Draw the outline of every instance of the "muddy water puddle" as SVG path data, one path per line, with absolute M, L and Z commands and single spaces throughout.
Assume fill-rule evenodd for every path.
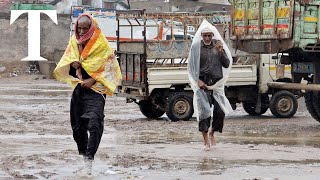
M 72 94 L 72 91 L 70 90 L 52 90 L 34 89 L 20 89 L 18 90 L 1 90 L 1 95 L 9 95 L 14 96 L 18 95 L 23 96 L 23 95 L 32 96 L 60 96 L 62 95 L 67 96 Z
M 259 134 L 255 133 L 255 134 L 242 133 L 236 134 L 238 133 L 225 133 L 221 134 L 217 134 L 216 137 L 219 142 L 226 143 L 231 143 L 245 145 L 250 145 L 254 146 L 255 145 L 264 144 L 276 146 L 280 145 L 287 146 L 309 146 L 317 148 L 320 148 L 320 137 L 318 136 L 311 137 L 309 136 L 304 137 L 300 137 L 296 134 L 288 135 L 277 135 Z M 167 132 L 163 132 L 159 133 L 155 132 L 138 132 L 131 136 L 129 138 L 132 143 L 145 144 L 153 144 L 162 143 L 166 144 L 175 143 L 181 144 L 186 143 L 198 142 L 202 140 L 200 134 L 193 132 L 189 133 Z
M 148 119 L 143 116 L 136 104 L 126 104 L 124 98 L 114 97 L 107 97 L 105 109 L 105 130 L 93 167 L 93 176 L 88 177 L 77 174 L 83 165 L 82 157 L 77 154 L 76 145 L 73 139 L 69 119 L 69 107 L 71 91 L 67 85 L 50 80 L 43 80 L 28 82 L 4 82 L 0 80 L 0 163 L 0 179 L 16 178 L 25 179 L 150 179 L 264 179 L 319 179 L 320 175 L 320 124 L 307 116 L 304 109 L 300 109 L 294 118 L 288 119 L 275 119 L 269 111 L 261 117 L 249 117 L 240 106 L 232 115 L 226 117 L 224 132 L 216 135 L 218 144 L 209 151 L 203 151 L 202 137 L 198 131 L 195 117 L 191 121 L 171 122 L 165 115 L 157 119 Z
M 201 140 L 198 133 L 182 134 L 175 132 L 139 132 L 135 133 L 122 131 L 107 126 L 93 167 L 93 176 L 88 177 L 94 179 L 152 179 L 156 177 L 162 179 L 205 179 L 227 177 L 231 179 L 252 179 L 256 178 L 265 179 L 289 179 L 299 176 L 314 179 L 318 178 L 320 162 L 319 148 L 297 144 L 288 146 L 276 138 L 277 145 L 265 143 L 264 136 L 257 136 L 223 135 L 217 136 L 219 143 L 209 151 L 203 151 Z M 81 157 L 77 155 L 76 147 L 70 134 L 60 135 L 27 133 L 22 135 L 17 134 L 5 135 L 0 135 L 1 146 L 0 151 L 2 164 L 0 173 L 0 177 L 13 177 L 25 179 L 35 178 L 48 179 L 87 179 L 87 177 L 76 173 L 84 166 Z M 249 143 L 227 142 L 231 141 L 250 138 Z M 252 139 L 258 138 L 255 145 Z

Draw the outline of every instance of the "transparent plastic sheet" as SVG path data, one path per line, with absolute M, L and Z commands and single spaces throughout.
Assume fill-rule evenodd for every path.
M 202 90 L 198 87 L 198 83 L 200 70 L 200 52 L 202 36 L 201 35 L 201 31 L 206 28 L 211 29 L 214 34 L 213 39 L 219 40 L 223 43 L 223 47 L 230 62 L 229 68 L 223 68 L 222 66 L 223 72 L 223 78 L 213 85 L 208 87 L 208 89 L 213 91 L 213 97 L 218 103 L 226 115 L 231 113 L 233 110 L 228 100 L 225 95 L 224 90 L 224 85 L 228 78 L 231 70 L 232 64 L 232 58 L 231 53 L 223 39 L 217 29 L 211 24 L 208 21 L 204 20 L 201 24 L 194 37 L 189 54 L 188 61 L 188 74 L 191 86 L 193 90 L 194 94 L 193 102 L 194 108 L 194 112 L 196 116 L 198 121 L 210 117 L 212 113 L 212 110 L 210 106 L 207 94 Z

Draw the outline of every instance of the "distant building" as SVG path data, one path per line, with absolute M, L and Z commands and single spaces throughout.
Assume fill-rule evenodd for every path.
M 222 11 L 226 10 L 227 12 L 230 8 L 230 5 L 227 0 L 130 0 L 131 9 L 146 9 L 147 12 L 192 12 L 207 11 L 205 12 L 214 11 Z
M 0 12 L 9 12 L 9 11 L 11 4 L 11 0 L 1 0 L 0 3 Z
M 199 12 L 222 11 L 230 11 L 230 5 L 227 0 L 129 0 L 130 4 L 130 8 L 127 0 L 0 0 L 0 12 L 10 12 L 10 7 L 12 2 L 19 3 L 46 3 L 55 5 L 57 7 L 58 13 L 70 13 L 70 7 L 75 5 L 82 6 L 80 5 L 98 8 L 117 9 L 122 10 L 129 9 L 146 9 L 146 12 Z
M 129 9 L 129 6 L 125 3 L 121 1 L 113 0 L 107 0 L 109 1 L 104 1 L 104 8 L 111 9 L 124 10 Z
M 195 11 L 198 12 L 208 12 L 212 11 L 210 12 L 215 11 L 230 11 L 230 7 L 231 9 L 230 5 L 218 4 L 209 4 L 209 5 L 201 7 L 200 7 Z

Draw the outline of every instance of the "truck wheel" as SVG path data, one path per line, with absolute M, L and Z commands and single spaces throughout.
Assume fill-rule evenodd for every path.
M 184 120 L 189 120 L 192 116 L 194 111 L 193 108 L 193 104 L 192 97 L 188 94 L 184 92 L 176 92 L 169 94 L 166 107 L 166 113 L 169 119 L 175 122 L 175 121 Z
M 283 90 L 275 93 L 272 97 L 270 103 L 270 109 L 273 115 L 278 118 L 289 118 L 293 116 L 296 112 L 298 108 L 298 104 L 297 99 L 294 95 L 294 94 L 289 91 Z
M 319 94 L 317 99 L 315 99 L 314 93 L 311 91 L 306 91 L 304 96 L 305 98 L 305 102 L 307 109 L 312 117 L 317 121 L 320 122 L 320 117 L 318 112 L 317 114 L 316 107 L 317 106 L 318 106 L 318 110 L 320 106 L 319 101 Z M 316 102 L 317 100 L 318 98 L 318 102 Z M 316 105 L 316 103 L 317 103 L 319 104 Z M 316 106 L 314 106 L 315 104 Z
M 148 118 L 158 118 L 162 116 L 165 112 L 161 110 L 156 108 L 150 101 L 147 100 L 143 100 L 139 102 L 139 106 L 140 110 L 144 116 L 146 116 Z
M 265 112 L 269 109 L 265 107 L 261 107 L 261 109 L 259 113 L 255 112 L 256 104 L 252 103 L 243 103 L 243 107 L 246 112 L 250 115 L 253 116 L 259 116 L 265 113 Z

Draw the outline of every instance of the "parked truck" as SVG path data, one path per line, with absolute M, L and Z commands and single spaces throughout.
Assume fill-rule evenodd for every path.
M 123 26 L 121 30 L 121 34 L 119 34 L 120 40 L 131 40 L 131 34 L 132 36 L 132 40 L 143 41 L 144 36 L 141 32 L 143 31 L 143 26 L 136 26 L 135 31 L 132 32 L 130 25 L 126 19 L 116 19 L 116 9 L 95 8 L 83 6 L 71 6 L 71 18 L 70 35 L 74 34 L 74 25 L 78 16 L 84 13 L 92 15 L 98 23 L 100 28 L 108 40 L 112 49 L 117 49 L 117 33 L 116 35 L 119 20 L 121 24 L 127 24 L 127 26 Z M 163 24 L 167 22 L 154 21 L 154 19 L 147 19 L 146 24 L 148 28 L 145 35 L 147 40 L 167 40 L 171 39 L 171 28 Z M 173 29 L 173 37 L 176 39 L 183 39 L 185 33 L 179 29 Z M 194 37 L 189 33 L 194 31 L 193 26 L 187 26 L 187 38 L 191 39 Z M 137 22 L 141 24 L 144 23 L 142 18 L 136 18 Z M 177 21 L 173 21 L 173 24 L 178 26 L 182 22 Z
M 279 66 L 284 65 L 291 65 L 291 70 L 292 78 L 290 82 L 269 82 L 267 87 L 277 89 L 305 90 L 305 100 L 306 106 L 309 112 L 314 119 L 320 122 L 320 67 L 320 21 L 319 17 L 320 4 L 320 0 L 277 0 L 273 1 L 267 0 L 229 0 L 232 5 L 230 37 L 234 43 L 234 48 L 256 54 L 274 53 L 283 54 L 278 60 Z M 307 84 L 302 82 L 307 80 Z
M 196 30 L 204 19 L 215 25 L 221 34 L 226 37 L 229 26 L 228 22 L 229 18 L 227 12 L 205 13 L 146 13 L 142 10 L 132 10 L 128 11 L 116 11 L 116 17 L 118 21 L 117 38 L 117 52 L 123 77 L 123 81 L 118 88 L 118 96 L 126 97 L 128 102 L 134 102 L 138 104 L 142 113 L 147 117 L 152 118 L 157 118 L 161 116 L 165 113 L 172 121 L 185 120 L 189 120 L 193 114 L 193 102 L 192 104 L 193 93 L 190 87 L 187 72 L 187 59 L 192 41 L 187 35 L 187 27 L 193 26 Z M 226 94 L 233 107 L 236 108 L 236 103 L 242 103 L 245 110 L 251 115 L 260 115 L 266 112 L 269 106 L 272 113 L 277 117 L 292 117 L 295 113 L 297 109 L 297 96 L 301 95 L 301 91 L 294 91 L 280 90 L 268 87 L 267 83 L 271 81 L 284 82 L 291 82 L 290 75 L 285 76 L 285 69 L 291 66 L 282 66 L 282 70 L 276 73 L 276 62 L 272 60 L 270 55 L 258 55 L 242 54 L 234 54 L 233 65 L 229 78 L 226 83 Z M 171 30 L 172 35 L 170 39 L 147 39 L 146 35 L 149 29 L 156 27 L 161 34 L 161 26 Z M 130 39 L 123 39 L 121 36 L 123 29 L 127 31 L 129 26 L 131 34 Z M 175 31 L 179 30 L 185 35 L 180 38 L 174 38 Z M 144 39 L 136 39 L 134 35 L 140 32 Z M 155 23 L 145 23 L 151 20 Z M 160 27 L 159 21 L 163 23 Z

